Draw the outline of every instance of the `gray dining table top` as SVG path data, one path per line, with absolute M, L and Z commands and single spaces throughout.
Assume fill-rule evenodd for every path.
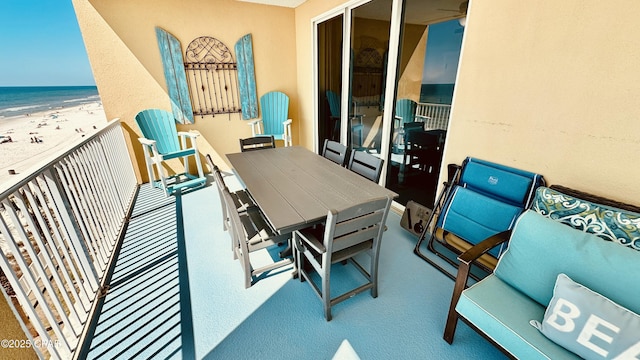
M 322 222 L 326 218 L 328 211 L 332 209 L 338 211 L 362 202 L 385 196 L 397 197 L 396 193 L 381 186 L 302 147 L 295 146 L 236 153 L 226 155 L 235 171 L 267 218 L 277 232 L 286 233 Z

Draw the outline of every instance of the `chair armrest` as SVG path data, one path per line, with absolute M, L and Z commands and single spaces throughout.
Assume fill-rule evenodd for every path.
M 320 226 L 316 228 L 309 228 L 300 230 L 296 232 L 298 236 L 303 242 L 314 250 L 319 254 L 325 253 L 326 249 L 323 243 L 324 227 Z
M 157 143 L 155 142 L 157 141 L 144 138 L 138 138 L 139 142 L 144 145 L 151 146 L 153 146 Z
M 178 132 L 178 135 L 181 136 L 187 136 L 191 138 L 196 138 L 201 135 L 199 133 L 187 132 Z
M 416 114 L 415 117 L 416 117 L 416 121 L 421 122 L 426 122 L 426 121 L 431 119 L 431 117 L 423 115 Z
M 461 262 L 456 277 L 453 291 L 443 338 L 450 344 L 452 343 L 458 317 L 455 309 L 462 293 L 467 286 L 467 282 L 470 274 L 471 262 L 492 248 L 510 239 L 511 230 L 507 230 L 492 236 L 482 241 L 460 255 L 458 258 Z
M 248 123 L 249 126 L 251 126 L 252 134 L 253 138 L 254 137 L 257 135 L 262 134 L 262 130 L 260 124 L 261 122 L 262 124 L 262 119 L 256 119 L 258 120 L 254 120 Z
M 501 244 L 509 240 L 511 234 L 511 230 L 506 230 L 490 237 L 480 242 L 458 256 L 458 260 L 466 264 L 468 264 L 477 259 L 488 251 L 496 246 Z

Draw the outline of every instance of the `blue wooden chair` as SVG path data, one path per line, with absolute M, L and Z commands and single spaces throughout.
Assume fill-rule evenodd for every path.
M 174 118 L 171 112 L 157 109 L 148 109 L 140 112 L 136 115 L 135 120 L 143 135 L 139 140 L 143 147 L 149 180 L 152 185 L 163 189 L 168 196 L 181 189 L 193 188 L 204 185 L 206 181 L 203 171 L 196 142 L 197 134 L 186 132 L 177 132 Z M 163 167 L 163 162 L 175 158 L 183 158 L 185 169 L 184 173 L 167 176 Z M 198 174 L 194 175 L 188 172 L 190 156 L 194 156 Z M 155 164 L 159 179 L 155 178 L 153 168 Z M 190 141 L 187 145 L 187 137 Z
M 276 140 L 283 140 L 285 146 L 292 146 L 291 127 L 292 120 L 288 118 L 289 97 L 285 94 L 281 92 L 274 91 L 264 94 L 260 99 L 260 104 L 262 115 L 262 119 L 253 121 L 248 125 L 252 126 L 252 136 L 255 137 L 258 135 L 273 135 Z
M 333 122 L 333 130 L 332 139 L 339 139 L 341 111 L 341 104 L 339 95 L 333 91 L 327 89 L 326 95 L 330 110 L 330 118 Z M 349 119 L 360 121 L 356 124 L 351 123 L 351 133 L 352 137 L 351 146 L 358 148 L 362 146 L 363 130 L 364 126 L 362 122 L 363 114 L 357 114 L 357 109 L 354 114 L 349 114 Z
M 398 99 L 396 103 L 396 108 L 394 120 L 395 120 L 394 128 L 397 132 L 394 141 L 394 148 L 398 151 L 399 146 L 403 144 L 404 136 L 404 125 L 408 123 L 413 123 L 416 118 L 416 114 L 417 104 L 414 100 L 403 98 L 405 99 Z

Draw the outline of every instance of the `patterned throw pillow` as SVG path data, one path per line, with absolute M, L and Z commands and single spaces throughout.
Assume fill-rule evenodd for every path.
M 541 214 L 572 227 L 598 236 L 606 240 L 612 241 L 631 248 L 640 251 L 640 214 L 594 203 L 570 196 L 546 187 L 538 187 L 532 209 Z
M 575 282 L 564 274 L 559 274 L 554 289 L 554 295 L 546 310 L 542 323 L 532 319 L 530 323 L 549 339 L 582 357 L 586 359 L 637 359 L 640 355 L 640 316 L 597 293 Z

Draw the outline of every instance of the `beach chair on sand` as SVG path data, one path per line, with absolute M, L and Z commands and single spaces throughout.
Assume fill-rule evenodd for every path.
M 421 245 L 423 241 L 427 240 L 427 249 L 455 267 L 458 266 L 457 256 L 483 240 L 489 237 L 505 231 L 510 231 L 516 220 L 530 205 L 537 188 L 546 183 L 541 175 L 474 158 L 467 157 L 460 166 L 453 164 L 449 166 L 449 178 L 435 203 L 434 208 L 415 247 L 414 252 L 423 259 L 453 279 L 456 275 L 450 273 L 444 268 L 422 253 Z M 476 278 L 483 277 L 494 269 L 500 256 L 506 249 L 507 244 L 505 243 L 499 247 L 491 249 L 475 262 L 477 275 L 471 275 Z
M 168 196 L 182 189 L 190 189 L 203 186 L 206 182 L 201 163 L 196 141 L 197 134 L 186 132 L 177 132 L 174 117 L 170 112 L 157 109 L 148 109 L 140 112 L 135 116 L 136 122 L 144 137 L 138 138 L 143 147 L 149 179 L 153 186 L 163 189 Z M 167 175 L 163 166 L 164 161 L 177 158 L 183 158 L 184 166 L 184 173 Z M 198 173 L 194 175 L 189 173 L 189 157 L 194 157 Z M 153 166 L 155 166 L 159 179 L 154 176 Z

